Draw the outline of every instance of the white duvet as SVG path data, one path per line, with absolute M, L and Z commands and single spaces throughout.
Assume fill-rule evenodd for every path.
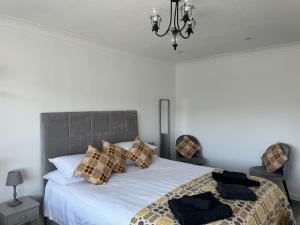
M 60 185 L 50 181 L 46 185 L 44 201 L 44 212 L 45 216 L 61 225 L 128 225 L 132 217 L 141 209 L 152 203 L 178 186 L 183 184 L 197 177 L 211 172 L 213 168 L 192 165 L 155 157 L 154 161 L 148 169 L 140 169 L 132 164 L 128 166 L 128 172 L 123 174 L 113 173 L 107 184 L 98 186 L 85 182 L 81 182 L 68 185 Z

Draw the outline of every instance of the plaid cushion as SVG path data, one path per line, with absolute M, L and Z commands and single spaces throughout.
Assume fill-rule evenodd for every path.
M 176 148 L 177 152 L 186 158 L 192 158 L 192 157 L 195 153 L 201 149 L 200 145 L 195 144 L 195 143 L 186 136 L 185 135 L 183 139 L 178 145 L 177 143 Z
M 264 162 L 266 166 L 268 172 L 274 172 L 281 168 L 288 159 L 282 150 L 280 144 L 278 143 L 269 147 L 266 151 L 261 158 Z
M 112 169 L 117 163 L 116 159 L 113 157 L 99 151 L 91 146 L 89 146 L 84 158 L 80 163 L 74 173 L 76 176 L 80 176 L 84 178 L 91 183 L 96 184 L 102 184 L 107 182 L 111 174 L 112 170 Z
M 127 151 L 116 145 L 110 143 L 102 139 L 103 149 L 102 151 L 111 156 L 115 157 L 118 162 L 116 166 L 113 169 L 114 172 L 123 173 L 127 171 L 126 165 L 127 155 Z
M 136 138 L 133 144 L 133 145 L 128 154 L 128 158 L 135 162 L 135 164 L 141 168 L 145 168 L 149 167 L 152 161 L 153 155 L 154 155 L 154 151 L 149 148 L 145 143 L 137 137 Z

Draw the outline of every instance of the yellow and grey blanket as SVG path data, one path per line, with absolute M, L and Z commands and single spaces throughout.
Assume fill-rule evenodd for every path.
M 258 200 L 253 202 L 249 201 L 231 200 L 222 199 L 216 190 L 217 182 L 211 177 L 211 173 L 204 176 L 201 176 L 175 189 L 145 208 L 141 209 L 131 220 L 131 225 L 178 225 L 179 223 L 174 217 L 168 206 L 168 200 L 175 198 L 179 198 L 185 195 L 193 195 L 209 191 L 215 194 L 216 197 L 222 202 L 231 206 L 234 215 L 230 218 L 210 223 L 210 225 L 238 225 L 242 224 L 253 225 L 297 225 L 291 208 L 284 194 L 277 185 L 262 178 L 254 177 L 250 177 L 251 179 L 259 181 L 262 185 L 258 188 L 250 188 L 256 193 Z M 215 171 L 219 172 L 222 170 L 217 170 Z

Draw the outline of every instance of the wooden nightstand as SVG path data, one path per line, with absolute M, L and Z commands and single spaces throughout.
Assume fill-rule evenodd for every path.
M 39 203 L 31 198 L 27 197 L 26 197 L 18 199 L 22 202 L 22 204 L 14 208 L 7 206 L 6 202 L 1 204 L 0 205 L 0 224 L 3 225 L 19 225 L 24 224 L 28 222 L 35 222 L 35 224 L 39 224 Z

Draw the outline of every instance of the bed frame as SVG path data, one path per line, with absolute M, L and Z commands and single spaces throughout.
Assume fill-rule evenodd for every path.
M 138 134 L 138 126 L 137 111 L 95 111 L 91 112 L 69 112 L 47 113 L 41 113 L 41 134 L 42 156 L 42 174 L 44 175 L 56 169 L 48 160 L 50 158 L 66 155 L 85 153 L 88 145 L 92 145 L 98 149 L 102 148 L 101 140 L 104 139 L 113 143 L 127 141 L 132 141 Z M 53 221 L 46 220 L 46 225 L 57 225 Z

